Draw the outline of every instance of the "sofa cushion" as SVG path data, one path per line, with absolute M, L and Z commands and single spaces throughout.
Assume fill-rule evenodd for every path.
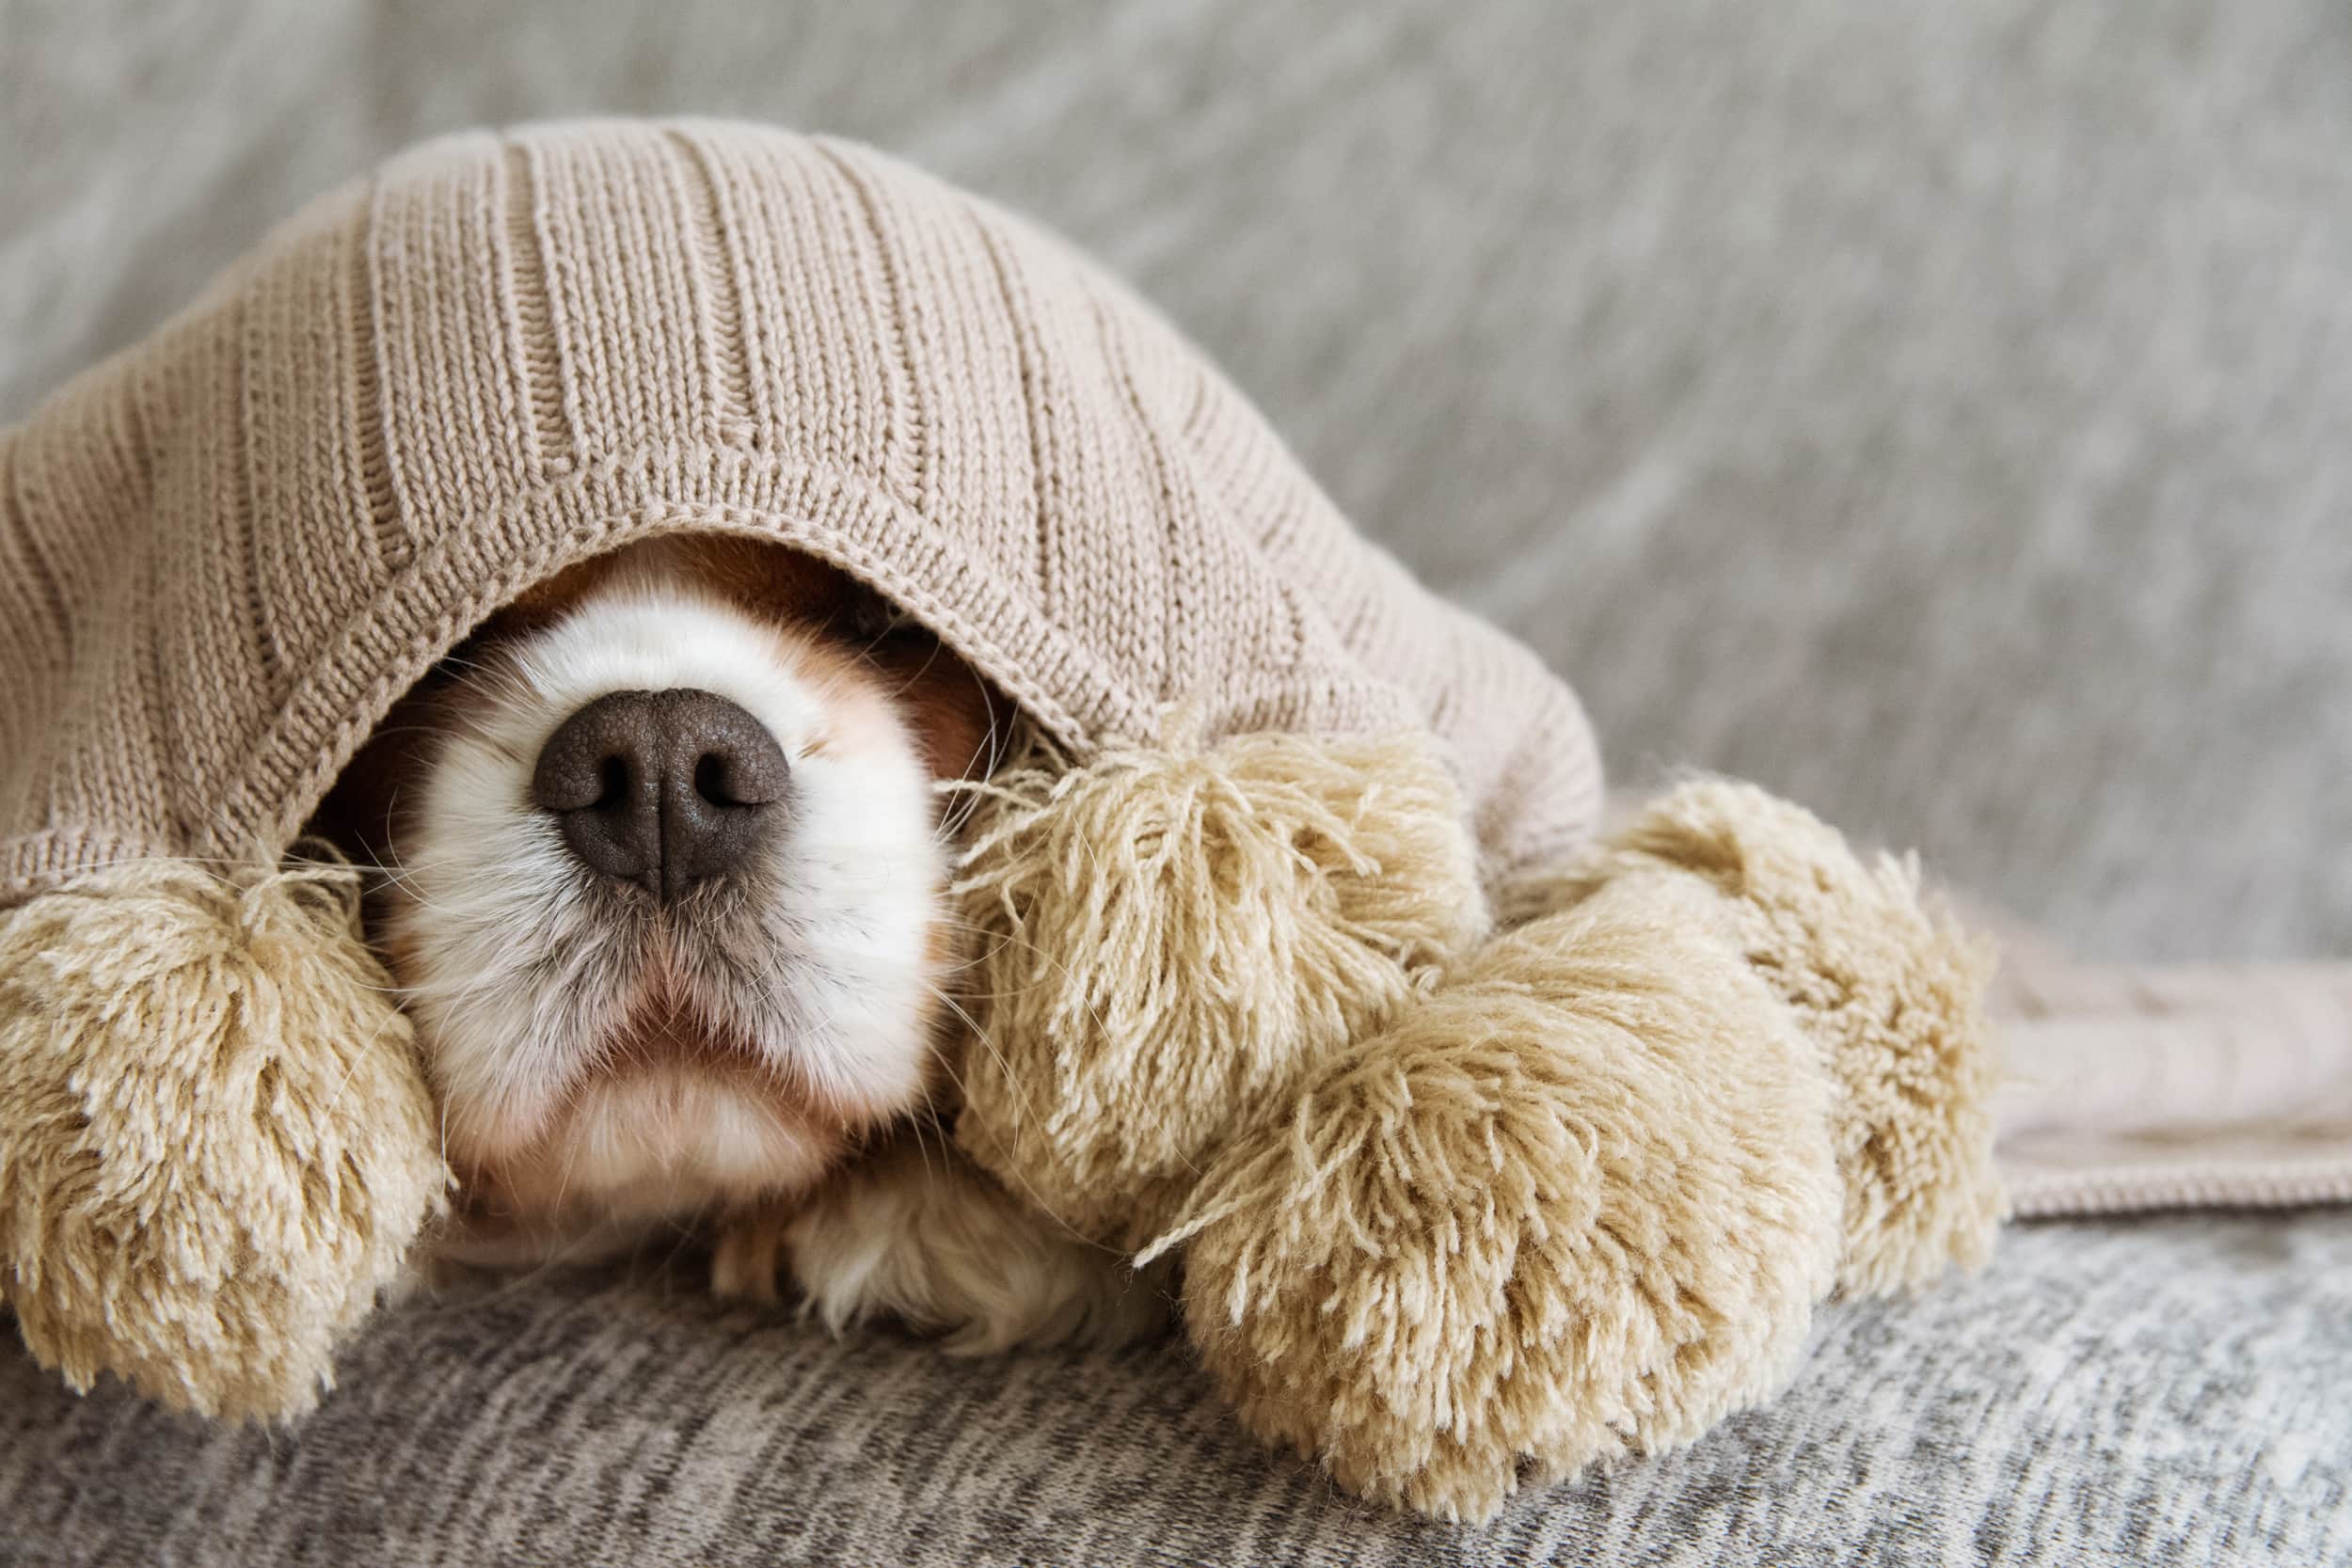
M 1397 1517 L 1343 1497 L 1309 1468 L 1254 1449 L 1174 1346 L 958 1361 L 885 1331 L 843 1338 L 709 1300 L 685 1275 L 550 1275 L 450 1290 L 389 1312 L 343 1362 L 341 1389 L 294 1432 L 229 1431 L 157 1412 L 111 1386 L 78 1399 L 12 1347 L 0 1354 L 0 1563 L 423 1564 L 549 1561 L 641 1565 L 801 1562 L 1396 1563 L 1583 1560 L 1649 1563 L 2336 1561 L 2352 1555 L 2352 1412 L 2340 1371 L 2352 1358 L 2352 1212 L 2315 1211 L 2262 1218 L 2218 1214 L 2017 1227 L 1984 1274 L 1910 1302 L 1827 1309 L 1791 1389 L 1683 1451 L 1523 1496 L 1483 1531 Z

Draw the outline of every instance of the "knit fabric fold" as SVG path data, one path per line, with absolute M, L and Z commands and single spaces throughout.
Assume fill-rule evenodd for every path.
M 1268 729 L 1333 736 L 1417 727 L 1435 736 L 1458 772 L 1490 882 L 1552 864 L 1590 834 L 1600 778 L 1589 726 L 1569 689 L 1515 641 L 1430 595 L 1348 525 L 1243 397 L 1147 305 L 1049 235 L 864 147 L 731 123 L 610 121 L 459 135 L 420 147 L 299 213 L 151 339 L 82 375 L 0 441 L 0 907 L 103 865 L 148 856 L 275 860 L 389 704 L 492 609 L 570 562 L 664 530 L 720 530 L 771 536 L 834 562 L 891 595 L 993 679 L 1074 754 L 1152 735 L 1170 705 L 1197 710 L 1208 738 Z

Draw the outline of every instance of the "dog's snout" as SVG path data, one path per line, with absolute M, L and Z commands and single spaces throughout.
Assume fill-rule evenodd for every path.
M 699 881 L 728 872 L 755 851 L 780 815 L 788 781 L 787 762 L 780 746 L 763 724 L 745 709 L 711 692 L 694 689 L 618 691 L 592 701 L 566 720 L 547 741 L 536 762 L 532 788 L 534 802 L 558 816 L 566 845 L 578 859 L 603 876 L 636 884 L 665 900 L 675 899 Z

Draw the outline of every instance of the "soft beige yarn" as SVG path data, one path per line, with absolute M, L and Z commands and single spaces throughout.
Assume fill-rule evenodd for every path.
M 1067 1227 L 1089 1238 L 1133 1250 L 1159 1231 L 1233 1130 L 1261 1120 L 1310 1066 L 1381 1024 L 1413 991 L 1417 978 L 1483 932 L 1486 915 L 1458 790 L 1441 757 L 1416 733 L 1318 741 L 1273 731 L 1202 748 L 1195 737 L 1107 749 L 1082 769 L 1049 749 L 1016 762 L 984 787 L 958 892 L 978 939 L 968 983 L 977 1026 L 963 1056 L 959 1141 L 981 1164 Z
M 1925 1285 L 1954 1263 L 1974 1267 L 1989 1256 L 2002 1206 L 1993 1169 L 1992 1094 L 2001 1068 L 1981 1006 L 1994 967 L 1992 948 L 1924 895 L 1916 863 L 1884 855 L 1867 864 L 1837 832 L 1810 813 L 1748 784 L 1700 780 L 1661 798 L 1551 895 L 1563 901 L 1616 878 L 1666 868 L 1701 878 L 1725 897 L 1746 956 L 1821 1046 L 1839 1087 L 1835 1132 L 1846 1196 L 1840 1288 L 1851 1294 L 1883 1294 Z
M 1193 792 L 1279 795 L 1255 742 L 1181 757 L 1157 754 L 1041 776 L 982 808 L 984 888 L 1019 890 L 967 906 L 1000 954 L 973 1005 L 983 1036 L 1017 1041 L 1009 1071 L 964 1107 L 956 1132 L 1016 1191 L 1097 1237 L 1126 1242 L 1162 1219 L 1139 1263 L 1182 1251 L 1185 1323 L 1201 1356 L 1250 1430 L 1320 1462 L 1342 1487 L 1449 1519 L 1484 1520 L 1529 1476 L 1554 1480 L 1617 1453 L 1661 1451 L 1771 1395 L 1791 1369 L 1815 1306 L 1832 1294 L 1913 1287 L 1986 1254 L 1999 1209 L 1986 1105 L 1994 1071 L 1981 1015 L 1984 955 L 1921 903 L 1915 874 L 1897 862 L 1867 868 L 1817 818 L 1749 786 L 1705 780 L 1669 793 L 1568 874 L 1516 890 L 1553 910 L 1486 939 L 1469 923 L 1428 938 L 1460 944 L 1391 976 L 1378 1009 L 1324 1027 L 1331 988 L 1375 948 L 1282 934 L 1283 963 L 1252 972 L 1246 998 L 1218 992 L 1236 943 L 1282 919 L 1256 897 L 1232 927 L 1180 896 L 1127 900 L 1142 845 L 1157 846 L 1168 801 Z M 1334 837 L 1323 855 L 1344 891 L 1291 895 L 1294 910 L 1333 910 L 1380 886 L 1411 899 L 1441 859 L 1405 850 L 1390 838 Z M 1114 908 L 1120 953 L 1147 956 L 1080 975 L 1052 966 L 1098 950 Z M 1224 829 L 1276 859 L 1289 841 L 1240 809 Z M 1410 745 L 1364 762 L 1383 776 L 1412 777 Z M 1192 848 L 1177 863 L 1214 867 L 1231 853 Z M 1113 847 L 1099 879 L 1085 864 L 1096 843 Z M 1140 770 L 1151 787 L 1111 783 L 1116 768 Z M 1195 1095 L 1219 1114 L 1187 1121 Z
M 0 1301 L 14 1309 L 28 1346 L 81 1389 L 110 1370 L 168 1406 L 237 1418 L 307 1410 L 331 1380 L 331 1350 L 398 1273 L 411 1237 L 444 1205 L 449 1175 L 437 1155 L 429 1100 L 413 1066 L 410 1023 L 391 1000 L 389 978 L 358 936 L 358 874 L 333 864 L 229 878 L 190 863 L 152 862 L 112 868 L 30 902 L 0 927 Z
M 1522 1459 L 1545 1479 L 1567 1475 L 1601 1457 L 1681 1444 L 1773 1390 L 1787 1374 L 1839 1256 L 1838 1189 L 1825 1128 L 1830 1094 L 1808 1042 L 1728 939 L 1718 899 L 1676 879 L 1633 879 L 1502 936 L 1473 956 L 1423 1005 L 1331 1061 L 1284 1118 L 1233 1146 L 1210 1173 L 1199 1199 L 1209 1216 L 1186 1252 L 1185 1319 L 1206 1362 L 1252 1431 L 1322 1459 L 1342 1486 L 1447 1518 L 1486 1518 L 1517 1484 Z

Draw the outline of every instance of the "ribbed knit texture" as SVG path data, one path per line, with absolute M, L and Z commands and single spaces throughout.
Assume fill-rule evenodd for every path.
M 0 445 L 0 905 L 126 856 L 276 857 L 388 705 L 492 608 L 569 562 L 666 529 L 721 529 L 772 536 L 833 560 L 896 598 L 999 684 L 1073 752 L 1153 735 L 1171 704 L 1190 708 L 1209 738 L 1262 729 L 1332 735 L 1425 725 L 1458 767 L 1490 879 L 1542 867 L 1585 838 L 1598 808 L 1598 771 L 1588 725 L 1568 689 L 1514 641 L 1431 597 L 1349 527 L 1243 398 L 1146 305 L 1048 235 L 866 148 L 729 123 L 588 122 L 464 135 L 424 145 L 306 209 L 152 339 L 77 378 Z

